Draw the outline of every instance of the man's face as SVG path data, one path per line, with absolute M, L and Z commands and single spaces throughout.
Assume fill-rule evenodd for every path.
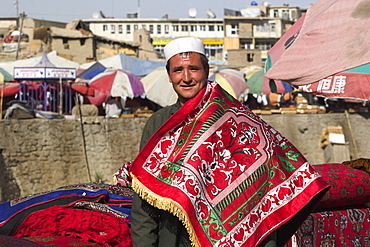
M 190 99 L 196 96 L 200 90 L 204 87 L 207 82 L 209 70 L 209 68 L 204 68 L 202 63 L 200 54 L 194 52 L 185 53 L 177 54 L 169 60 L 169 70 L 168 74 L 169 80 L 172 84 L 175 91 L 178 95 L 181 104 L 183 104 Z

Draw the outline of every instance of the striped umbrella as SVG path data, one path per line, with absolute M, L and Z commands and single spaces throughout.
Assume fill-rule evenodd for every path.
M 99 74 L 92 78 L 89 82 L 89 86 L 109 96 L 116 97 L 121 97 L 125 98 L 126 97 L 133 98 L 138 96 L 144 93 L 144 89 L 142 84 L 139 78 L 133 74 L 122 70 L 109 69 Z
M 246 90 L 248 89 L 248 87 L 246 83 L 245 76 L 244 72 L 238 70 L 226 68 L 220 68 L 213 72 L 210 72 L 209 80 L 215 81 L 225 90 L 235 98 L 238 99 L 241 94 Z

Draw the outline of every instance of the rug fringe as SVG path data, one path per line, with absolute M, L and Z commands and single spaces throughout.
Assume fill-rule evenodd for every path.
M 139 181 L 135 175 L 131 174 L 132 178 L 132 188 L 142 199 L 146 201 L 151 205 L 159 209 L 167 211 L 171 213 L 180 219 L 180 220 L 184 225 L 189 235 L 190 240 L 193 247 L 197 247 L 201 245 L 198 240 L 194 230 L 190 223 L 188 216 L 184 211 L 180 205 L 176 202 L 168 198 L 162 197 L 158 195 L 151 191 Z

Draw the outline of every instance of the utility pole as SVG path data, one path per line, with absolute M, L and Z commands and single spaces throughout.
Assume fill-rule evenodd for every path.
M 16 52 L 16 56 L 15 60 L 18 60 L 18 55 L 20 48 L 20 42 L 22 34 L 23 24 L 24 19 L 26 16 L 26 15 L 24 12 L 20 14 L 21 20 L 20 28 L 19 33 L 17 48 Z
M 16 15 L 18 18 L 19 14 L 19 4 L 18 0 L 15 1 L 17 2 L 13 3 L 16 5 Z
M 138 0 L 138 10 L 137 17 L 140 18 L 140 0 Z

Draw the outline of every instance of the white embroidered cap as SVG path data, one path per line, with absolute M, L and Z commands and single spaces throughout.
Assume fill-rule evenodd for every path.
M 183 38 L 178 38 L 174 40 L 167 44 L 164 48 L 164 52 L 166 60 L 166 62 L 172 57 L 177 54 L 185 52 L 196 52 L 205 55 L 205 51 L 203 42 L 199 39 L 194 37 L 181 37 Z

